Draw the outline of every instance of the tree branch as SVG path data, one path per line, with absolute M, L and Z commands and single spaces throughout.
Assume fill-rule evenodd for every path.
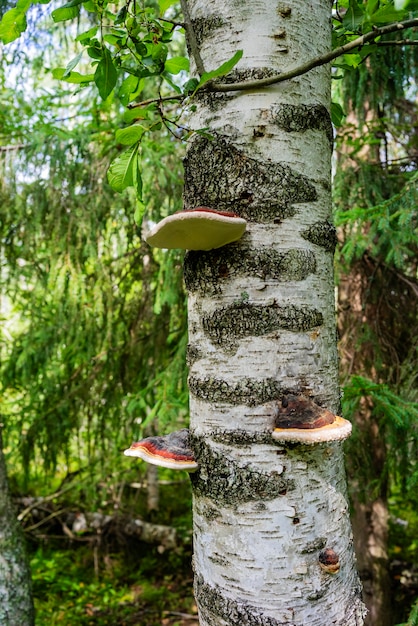
M 203 62 L 192 23 L 187 3 L 187 0 L 180 0 L 181 9 L 183 14 L 184 20 L 184 25 L 187 32 L 188 37 L 188 41 L 190 48 L 191 54 L 195 60 L 196 68 L 200 77 L 205 73 L 205 70 Z
M 287 72 L 261 79 L 232 83 L 218 83 L 211 81 L 198 91 L 224 92 L 247 90 L 270 86 L 277 83 L 286 81 L 306 73 L 312 69 L 323 65 L 345 54 L 372 42 L 378 37 L 397 32 L 413 27 L 418 27 L 418 18 L 394 23 L 376 29 L 349 42 L 321 56 L 311 60 Z M 205 71 L 188 11 L 187 0 L 180 0 L 185 19 L 185 27 L 188 33 L 190 48 L 200 75 L 202 75 Z M 187 96 L 183 94 L 172 95 L 129 104 L 128 108 L 132 109 L 153 103 L 174 100 L 184 100 Z M 404 40 L 385 42 L 377 42 L 378 46 L 388 45 L 418 45 L 418 40 Z
M 139 102 L 132 102 L 127 105 L 127 109 L 132 109 L 149 105 L 150 104 L 163 102 L 168 101 L 184 100 L 185 96 L 184 94 L 180 94 L 174 95 L 168 96 L 153 98 Z
M 0 152 L 16 151 L 24 149 L 29 147 L 29 144 L 14 144 L 10 145 L 0 146 Z
M 418 45 L 418 40 L 404 39 L 402 40 L 386 41 L 382 41 L 376 42 L 377 47 L 378 46 L 414 46 Z
M 398 22 L 387 25 L 369 32 L 329 52 L 287 72 L 284 72 L 278 75 L 256 80 L 239 82 L 228 84 L 213 83 L 207 87 L 209 91 L 221 92 L 238 91 L 270 86 L 277 83 L 285 81 L 306 73 L 312 69 L 326 64 L 338 57 L 364 45 L 372 42 L 378 37 L 410 28 L 418 26 L 418 19 L 411 19 L 402 22 Z

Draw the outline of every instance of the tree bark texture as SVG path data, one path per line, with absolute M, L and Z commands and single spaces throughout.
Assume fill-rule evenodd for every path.
M 17 520 L 8 487 L 5 462 L 3 454 L 1 432 L 0 426 L 0 625 L 5 626 L 32 626 L 34 622 L 34 611 L 31 593 L 31 582 L 29 566 L 25 551 L 23 533 Z
M 189 298 L 190 433 L 199 469 L 192 477 L 194 500 L 194 552 L 195 592 L 201 626 L 323 626 L 331 624 L 348 626 L 363 625 L 364 609 L 354 559 L 341 442 L 306 445 L 274 442 L 271 436 L 278 404 L 286 394 L 301 394 L 336 413 L 339 408 L 339 396 L 333 276 L 333 254 L 336 238 L 331 220 L 331 156 L 333 133 L 329 114 L 330 68 L 319 68 L 288 82 L 257 91 L 200 94 L 191 122 L 195 129 L 208 129 L 193 136 L 185 160 L 184 208 L 206 207 L 235 213 L 248 219 L 247 231 L 241 241 L 210 252 L 187 252 L 184 269 Z M 327 2 L 214 0 L 189 0 L 188 7 L 195 36 L 206 71 L 214 70 L 241 48 L 244 56 L 227 80 L 262 78 L 293 67 L 330 49 L 330 6 Z M 327 551 L 339 559 L 339 572 L 332 573 L 321 566 L 321 558 Z

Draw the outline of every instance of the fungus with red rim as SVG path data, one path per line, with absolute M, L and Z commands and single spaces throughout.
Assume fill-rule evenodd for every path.
M 331 411 L 319 406 L 309 398 L 301 395 L 297 396 L 289 394 L 283 397 L 281 406 L 278 406 L 275 421 L 275 428 L 271 436 L 276 440 L 308 444 L 312 444 L 337 440 L 342 440 L 350 436 L 352 428 L 351 423 L 341 417 L 334 415 Z
M 178 248 L 188 250 L 200 250 L 205 251 L 221 247 L 240 239 L 246 230 L 246 220 L 231 212 L 216 211 L 206 207 L 199 207 L 195 209 L 180 211 L 163 219 L 146 234 L 145 240 L 150 246 L 168 249 Z
M 195 460 L 193 452 L 189 447 L 189 429 L 183 429 L 163 436 L 154 436 L 148 437 L 138 442 L 133 443 L 130 448 L 124 451 L 125 456 L 138 457 L 151 464 L 172 469 L 182 469 L 191 472 L 196 471 L 198 465 Z

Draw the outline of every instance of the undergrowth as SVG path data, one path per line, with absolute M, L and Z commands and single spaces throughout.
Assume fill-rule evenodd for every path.
M 142 547 L 138 544 L 130 553 L 108 554 L 100 559 L 100 569 L 97 575 L 97 554 L 90 547 L 84 546 L 71 549 L 55 550 L 49 547 L 39 547 L 32 556 L 31 563 L 36 614 L 36 626 L 72 626 L 76 624 L 82 626 L 179 626 L 183 624 L 181 616 L 195 614 L 189 551 L 159 554 L 156 548 Z

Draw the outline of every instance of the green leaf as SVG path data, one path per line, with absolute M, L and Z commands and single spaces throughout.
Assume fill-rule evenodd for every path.
M 110 53 L 105 47 L 103 57 L 98 64 L 94 76 L 94 80 L 100 95 L 103 100 L 106 100 L 115 87 L 117 79 L 117 72 Z
M 16 4 L 16 9 L 17 9 L 22 12 L 28 12 L 26 11 L 30 8 L 32 1 L 33 0 L 18 0 Z
M 139 200 L 138 199 L 136 209 L 134 215 L 134 219 L 136 224 L 139 225 L 141 224 L 145 210 L 145 206 L 143 202 Z
M 173 81 L 168 73 L 164 72 L 162 75 L 163 77 L 166 81 L 173 89 L 176 93 L 180 95 L 182 92 L 180 87 L 175 83 Z
M 171 74 L 177 74 L 181 71 L 189 71 L 190 64 L 188 58 L 180 56 L 179 57 L 175 57 L 168 59 L 165 63 L 165 70 Z
M 121 144 L 129 146 L 134 144 L 138 142 L 142 137 L 146 129 L 140 125 L 133 125 L 126 128 L 118 129 L 115 134 L 116 141 Z
M 343 118 L 344 118 L 346 114 L 344 112 L 340 104 L 339 104 L 335 102 L 331 102 L 331 118 L 333 125 L 337 128 L 341 126 Z
M 348 29 L 355 31 L 359 25 L 361 25 L 364 20 L 365 16 L 364 8 L 359 5 L 356 0 L 350 0 L 349 5 L 343 19 L 343 26 Z
M 138 163 L 138 144 L 125 152 L 111 162 L 107 175 L 109 184 L 114 190 L 120 193 L 129 186 L 133 186 L 137 183 Z
M 183 86 L 183 92 L 185 95 L 189 95 L 195 92 L 199 84 L 199 80 L 195 78 L 193 78 L 186 81 L 186 82 Z
M 148 112 L 146 107 L 142 108 L 136 107 L 134 108 L 125 110 L 123 114 L 123 121 L 129 123 L 137 119 L 146 119 L 148 115 Z
M 96 35 L 98 28 L 94 27 L 90 29 L 83 33 L 82 33 L 75 38 L 75 41 L 77 41 L 81 43 L 86 43 L 92 38 Z
M 396 6 L 390 5 L 386 5 L 377 10 L 371 17 L 372 24 L 381 24 L 394 22 L 398 21 L 402 19 L 406 16 L 406 12 L 400 9 L 397 9 Z
M 379 0 L 367 0 L 366 7 L 366 13 L 370 16 L 376 11 L 379 5 Z
M 168 49 L 166 45 L 160 42 L 151 46 L 151 57 L 153 61 L 165 62 L 168 53 Z
M 118 12 L 115 18 L 114 23 L 116 25 L 124 23 L 125 20 L 128 13 L 128 9 L 127 5 L 124 5 Z
M 104 35 L 103 40 L 110 44 L 111 45 L 119 48 L 123 46 L 124 44 L 124 39 L 125 39 L 126 42 L 126 38 L 121 38 L 121 36 L 112 33 Z
M 26 13 L 17 8 L 13 8 L 5 13 L 0 23 L 0 41 L 6 44 L 11 42 L 18 38 L 26 29 L 27 25 L 26 17 Z
M 86 75 L 71 71 L 68 75 L 67 68 L 55 68 L 52 70 L 52 74 L 55 79 L 62 80 L 69 83 L 79 84 L 83 84 L 93 82 L 94 78 L 94 74 L 86 74 Z
M 83 0 L 71 0 L 61 7 L 52 11 L 51 15 L 54 22 L 58 22 L 68 20 L 78 16 L 80 9 L 80 4 L 82 4 Z
M 122 83 L 119 89 L 118 94 L 122 104 L 126 105 L 132 100 L 131 95 L 135 93 L 139 86 L 139 78 L 133 75 L 129 75 Z
M 75 68 L 81 59 L 83 52 L 82 50 L 77 56 L 68 63 L 65 69 L 65 74 L 64 72 L 63 78 L 65 78 L 70 75 L 71 71 Z
M 231 58 L 216 69 L 209 72 L 205 72 L 202 76 L 198 84 L 198 88 L 202 87 L 205 84 L 211 80 L 224 76 L 230 72 L 235 66 L 243 56 L 243 50 L 238 50 Z
M 178 0 L 159 0 L 159 4 L 160 14 L 163 15 L 169 7 L 177 3 Z

